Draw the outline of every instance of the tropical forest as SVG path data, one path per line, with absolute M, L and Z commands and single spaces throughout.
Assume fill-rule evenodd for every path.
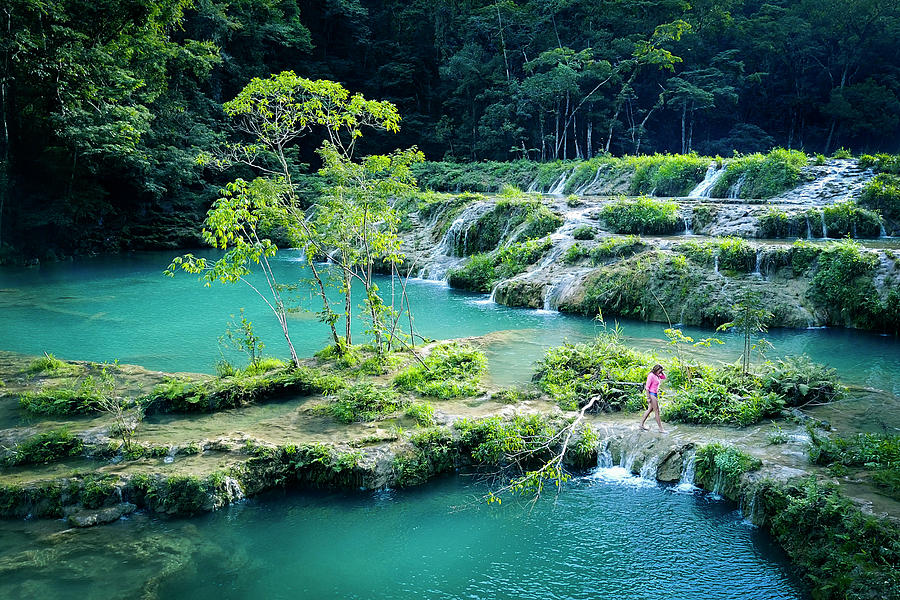
M 900 600 L 900 7 L 890 0 L 4 0 L 0 16 L 0 598 L 30 600 L 531 598 L 600 599 Z

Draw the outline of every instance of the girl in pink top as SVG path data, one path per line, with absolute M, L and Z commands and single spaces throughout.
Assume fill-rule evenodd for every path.
M 646 378 L 645 389 L 648 401 L 648 407 L 643 416 L 640 425 L 640 430 L 648 430 L 645 426 L 645 422 L 649 415 L 653 412 L 660 432 L 665 433 L 661 421 L 658 400 L 658 389 L 661 381 L 666 379 L 662 365 L 656 364 Z

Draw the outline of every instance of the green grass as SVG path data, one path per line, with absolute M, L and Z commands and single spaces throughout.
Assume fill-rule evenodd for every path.
M 448 274 L 448 282 L 451 287 L 486 293 L 491 291 L 493 287 L 498 281 L 512 277 L 527 270 L 528 266 L 537 262 L 552 246 L 552 240 L 548 237 L 543 239 L 518 242 L 500 248 L 493 252 L 473 255 L 464 266 L 456 269 L 451 269 Z
M 31 362 L 28 368 L 28 373 L 32 375 L 40 374 L 58 376 L 76 376 L 84 372 L 84 368 L 80 365 L 73 364 L 56 358 L 53 354 L 45 353 L 42 357 L 38 358 Z
M 879 238 L 882 220 L 878 213 L 858 206 L 851 201 L 824 207 L 822 210 L 829 237 L 834 238 L 843 238 L 849 236 L 855 238 Z
M 696 453 L 696 479 L 705 487 L 717 493 L 722 493 L 732 498 L 741 485 L 741 479 L 745 473 L 758 470 L 762 465 L 760 460 L 736 448 L 716 443 L 701 446 Z
M 603 207 L 601 217 L 609 229 L 617 233 L 632 234 L 670 234 L 675 232 L 681 223 L 678 217 L 677 204 L 671 201 L 664 201 L 643 196 L 634 200 L 621 199 Z
M 423 359 L 424 365 L 416 363 L 397 375 L 394 380 L 394 385 L 402 390 L 415 391 L 422 395 L 443 398 L 474 396 L 479 393 L 479 383 L 486 369 L 486 358 L 482 352 L 470 346 L 456 343 L 444 343 L 434 347 L 428 355 Z
M 844 386 L 840 383 L 835 369 L 813 362 L 805 354 L 780 359 L 768 364 L 763 375 L 763 390 L 776 393 L 784 400 L 787 406 L 801 406 L 809 403 L 818 404 L 831 402 L 841 399 L 845 392 Z
M 590 251 L 590 256 L 593 264 L 597 265 L 608 259 L 626 257 L 642 252 L 649 247 L 639 236 L 631 235 L 626 236 L 615 236 L 603 239 L 599 244 Z
M 591 240 L 595 239 L 596 233 L 596 229 L 588 225 L 584 225 L 575 229 L 572 234 L 575 240 Z
M 20 406 L 27 411 L 34 414 L 49 415 L 65 415 L 88 414 L 100 411 L 103 402 L 112 392 L 111 375 L 102 374 L 97 376 L 89 375 L 76 384 L 75 383 L 65 386 L 43 388 L 37 391 L 29 391 L 22 394 L 20 398 Z
M 866 184 L 858 201 L 860 205 L 870 209 L 879 211 L 885 218 L 894 221 L 900 221 L 900 176 L 894 174 L 880 173 Z

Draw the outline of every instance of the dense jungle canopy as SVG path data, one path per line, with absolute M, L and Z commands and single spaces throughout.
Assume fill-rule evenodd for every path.
M 900 127 L 900 5 L 893 0 L 537 0 L 502 1 L 238 0 L 7 0 L 0 12 L 0 250 L 35 255 L 190 244 L 195 227 L 223 183 L 233 177 L 196 164 L 197 154 L 228 136 L 223 107 L 252 78 L 291 69 L 303 77 L 331 79 L 368 97 L 395 102 L 403 119 L 399 135 L 366 137 L 363 151 L 418 146 L 430 160 L 583 159 L 600 153 L 696 152 L 728 155 L 778 146 L 828 153 L 842 146 L 857 151 L 897 151 Z M 312 145 L 299 148 L 303 162 L 316 162 Z

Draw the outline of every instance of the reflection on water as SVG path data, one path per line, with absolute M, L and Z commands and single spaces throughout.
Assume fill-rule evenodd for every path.
M 173 255 L 156 252 L 122 256 L 92 258 L 29 269 L 0 268 L 0 348 L 31 354 L 47 351 L 66 358 L 133 363 L 160 370 L 212 372 L 215 362 L 224 355 L 236 360 L 241 358 L 218 346 L 218 338 L 242 306 L 272 355 L 288 354 L 281 331 L 268 309 L 248 287 L 240 284 L 205 287 L 188 274 L 167 278 L 161 274 Z M 548 347 L 564 342 L 589 340 L 603 327 L 590 319 L 551 312 L 508 308 L 489 302 L 487 297 L 454 290 L 440 283 L 411 279 L 409 288 L 417 332 L 432 338 L 464 337 L 506 331 L 488 350 L 493 381 L 504 384 L 529 381 L 534 363 Z M 770 357 L 806 353 L 816 360 L 837 368 L 845 382 L 900 393 L 900 379 L 893 373 L 900 362 L 900 343 L 892 337 L 844 329 L 774 330 L 767 335 L 776 348 Z M 298 301 L 308 311 L 291 314 L 292 338 L 300 355 L 310 355 L 328 343 L 327 327 L 316 320 L 317 300 L 307 292 Z M 663 324 L 620 321 L 624 333 L 632 345 L 663 353 L 667 351 Z M 737 360 L 742 342 L 737 334 L 719 334 L 726 344 L 691 351 L 708 360 Z M 281 282 L 294 282 L 306 275 L 296 255 L 286 252 L 276 265 Z M 697 338 L 710 336 L 712 331 L 688 327 L 684 332 Z M 382 292 L 390 299 L 390 280 L 381 281 Z
M 22 523 L 0 523 L 4 544 L 0 549 L 0 598 L 189 598 L 197 600 L 304 598 L 588 598 L 656 599 L 660 598 L 799 599 L 805 596 L 783 557 L 761 532 L 745 524 L 734 510 L 703 495 L 672 493 L 673 488 L 611 484 L 589 477 L 570 483 L 557 501 L 540 501 L 532 511 L 515 503 L 489 506 L 477 501 L 485 489 L 455 477 L 403 492 L 292 494 L 273 493 L 261 503 L 249 502 L 189 521 L 158 522 L 141 515 L 98 529 L 52 534 L 45 523 L 27 534 Z

